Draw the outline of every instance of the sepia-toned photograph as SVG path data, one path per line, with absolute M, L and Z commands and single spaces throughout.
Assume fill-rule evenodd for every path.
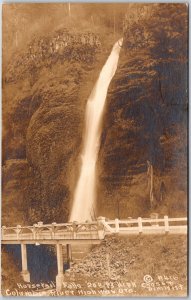
M 31 296 L 128 297 L 186 297 L 188 293 L 188 234 L 188 33 L 188 3 L 95 3 L 6 3 L 2 5 L 2 150 L 1 273 L 1 295 L 9 297 Z

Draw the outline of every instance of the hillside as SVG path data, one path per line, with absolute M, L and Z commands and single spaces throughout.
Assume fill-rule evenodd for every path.
M 43 290 L 44 295 L 57 296 L 69 295 L 88 296 L 104 295 L 105 296 L 183 296 L 187 295 L 187 243 L 184 235 L 152 236 L 142 235 L 144 236 L 110 236 L 105 239 L 101 245 L 94 246 L 93 250 L 79 263 L 74 263 L 70 270 L 66 270 L 62 293 L 52 289 L 48 291 Z M 6 288 L 16 289 L 20 292 L 26 292 L 26 289 L 18 289 L 16 282 L 10 286 L 10 278 L 5 273 L 4 277 L 3 294 L 5 293 Z M 41 274 L 41 280 L 31 282 L 35 283 L 43 282 L 47 275 L 45 272 Z M 22 283 L 18 273 L 12 269 L 14 276 L 18 278 L 18 283 Z M 35 291 L 35 288 L 28 288 L 27 291 L 30 292 Z M 43 261 L 39 262 L 41 269 Z M 35 268 L 31 266 L 31 272 Z
M 110 236 L 105 239 L 100 246 L 96 246 L 91 253 L 78 264 L 74 265 L 71 269 L 66 272 L 66 282 L 71 283 L 81 284 L 82 290 L 96 291 L 96 295 L 100 295 L 101 290 L 106 290 L 104 295 L 111 296 L 115 295 L 120 296 L 182 296 L 187 294 L 187 257 L 187 245 L 185 236 L 175 236 L 171 235 L 167 236 L 146 236 L 131 236 L 127 237 L 123 236 Z M 150 283 L 143 277 L 147 275 L 151 275 L 150 284 L 144 285 L 145 282 Z M 77 288 L 74 294 L 79 295 L 80 288 Z M 156 287 L 165 287 L 163 290 Z M 65 290 L 70 290 L 67 286 Z M 170 290 L 166 287 L 170 286 Z

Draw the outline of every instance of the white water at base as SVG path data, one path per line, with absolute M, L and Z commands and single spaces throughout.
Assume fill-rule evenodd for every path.
M 73 205 L 69 221 L 75 221 L 82 222 L 93 219 L 94 215 L 93 207 L 95 204 L 96 162 L 99 149 L 100 141 L 100 125 L 102 118 L 105 102 L 109 85 L 116 71 L 121 47 L 123 40 L 122 38 L 115 43 L 109 56 L 106 62 L 101 71 L 98 79 L 87 102 L 86 111 L 86 124 L 84 142 L 83 148 L 81 156 L 82 162 L 80 174 L 75 191 Z

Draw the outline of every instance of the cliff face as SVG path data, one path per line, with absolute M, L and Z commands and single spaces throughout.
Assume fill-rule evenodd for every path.
M 56 221 L 61 222 L 68 220 L 69 208 L 69 203 L 72 199 L 73 190 L 77 179 L 78 158 L 80 150 L 83 128 L 84 113 L 87 99 L 95 83 L 99 70 L 107 56 L 102 50 L 102 46 L 98 36 L 94 33 L 86 30 L 83 34 L 80 32 L 70 33 L 65 29 L 54 32 L 51 36 L 32 41 L 26 50 L 15 57 L 14 61 L 8 66 L 4 82 L 4 121 L 3 152 L 5 191 L 4 208 L 15 206 L 11 200 L 19 192 L 18 198 L 24 199 L 23 208 L 25 216 L 19 219 L 21 223 L 35 222 L 42 218 L 44 222 Z M 30 176 L 26 175 L 25 184 L 21 186 L 19 190 L 7 189 L 7 181 L 11 180 L 7 175 L 7 169 L 17 168 L 20 173 L 22 159 L 26 161 L 25 168 L 30 172 Z M 3 219 L 6 223 L 6 208 L 3 211 Z M 14 218 L 13 223 L 19 221 Z M 11 93 L 13 89 L 15 94 Z
M 186 164 L 187 148 L 187 107 L 188 103 L 187 94 L 187 33 L 181 29 L 186 27 L 186 7 L 182 6 L 176 11 L 174 5 L 169 5 L 170 19 L 163 5 L 157 5 L 150 15 L 150 19 L 143 18 L 141 22 L 131 24 L 131 31 L 127 24 L 125 32 L 124 49 L 121 56 L 118 69 L 109 91 L 103 126 L 102 139 L 100 150 L 99 171 L 99 202 L 100 211 L 105 206 L 104 212 L 108 212 L 108 206 L 112 207 L 109 216 L 115 217 L 117 212 L 119 217 L 146 215 L 150 212 L 156 211 L 162 214 L 174 215 L 185 214 L 186 210 L 187 179 L 187 168 Z M 154 173 L 153 184 L 153 194 L 154 200 L 150 208 L 150 188 L 149 184 L 150 178 L 147 173 L 148 161 L 152 164 Z
M 101 142 L 98 161 L 97 198 L 98 214 L 104 214 L 108 217 L 121 217 L 147 215 L 153 211 L 175 215 L 186 215 L 186 168 L 187 92 L 187 41 L 186 18 L 187 10 L 185 5 L 169 5 L 170 17 L 162 6 L 153 6 L 152 18 L 148 18 L 146 13 L 139 22 L 132 21 L 129 25 L 124 20 L 124 45 L 121 53 L 119 67 L 110 87 L 103 122 Z M 102 24 L 95 30 L 90 30 L 86 24 L 81 29 L 62 28 L 51 33 L 31 40 L 28 46 L 13 57 L 3 75 L 3 179 L 4 183 L 3 198 L 3 224 L 9 224 L 7 209 L 14 216 L 19 203 L 22 213 L 12 218 L 12 223 L 31 223 L 39 221 L 48 222 L 63 222 L 67 220 L 79 171 L 79 156 L 82 143 L 82 136 L 84 125 L 84 115 L 86 103 L 100 70 L 109 54 L 112 44 L 120 33 L 116 28 L 115 37 L 111 31 L 111 24 Z M 147 160 L 153 165 L 154 175 L 154 206 L 150 209 L 147 167 Z M 116 17 L 120 20 L 121 10 Z

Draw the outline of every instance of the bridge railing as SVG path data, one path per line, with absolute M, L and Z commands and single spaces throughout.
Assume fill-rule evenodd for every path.
M 31 226 L 22 226 L 18 225 L 15 227 L 10 227 L 2 226 L 2 241 L 13 240 L 11 241 L 34 240 L 36 241 L 41 240 L 60 240 L 89 239 L 104 239 L 106 234 L 110 234 L 117 233 L 126 234 L 149 233 L 147 234 L 156 233 L 187 233 L 187 218 L 168 218 L 168 216 L 164 216 L 164 218 L 155 219 L 147 218 L 142 218 L 121 220 L 117 219 L 113 220 L 107 220 L 103 217 L 99 217 L 97 221 L 80 223 L 75 222 L 71 223 L 60 223 L 44 224 L 40 222 Z
M 104 237 L 103 232 L 104 234 L 103 226 L 102 229 L 97 221 L 96 221 L 89 223 L 79 223 L 75 222 L 71 223 L 62 223 L 58 224 L 56 223 L 48 224 L 44 224 L 40 222 L 31 226 L 22 226 L 18 225 L 15 227 L 10 227 L 2 226 L 2 240 L 42 240 L 44 239 L 49 240 L 56 239 L 54 240 L 71 239 L 103 239 Z

